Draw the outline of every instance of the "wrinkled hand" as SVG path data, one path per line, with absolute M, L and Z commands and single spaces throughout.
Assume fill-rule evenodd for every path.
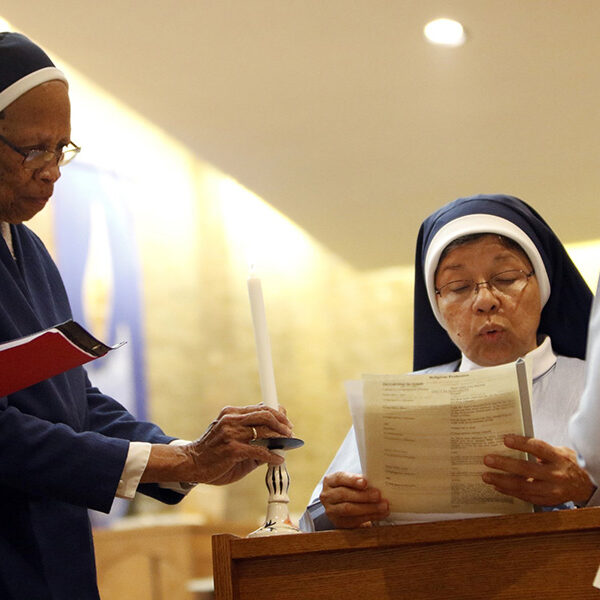
M 506 436 L 504 442 L 507 447 L 529 453 L 538 458 L 536 463 L 524 460 L 495 455 L 488 455 L 483 459 L 486 465 L 504 472 L 486 472 L 481 476 L 484 482 L 493 486 L 499 492 L 542 506 L 553 506 L 569 501 L 580 503 L 587 502 L 596 489 L 586 471 L 578 465 L 575 451 L 569 448 L 553 446 L 539 439 L 510 434 Z
M 323 489 L 320 495 L 320 500 L 324 507 L 329 518 L 336 528 L 354 528 L 369 525 L 371 521 L 381 520 L 389 515 L 389 503 L 381 497 L 380 490 L 368 486 L 367 480 L 362 475 L 343 472 L 336 472 L 325 477 L 323 481 Z
M 284 461 L 283 457 L 262 447 L 248 444 L 254 439 L 253 426 L 256 430 L 256 438 L 277 437 L 290 437 L 292 433 L 292 426 L 285 414 L 285 409 L 276 410 L 262 404 L 243 407 L 225 407 L 211 424 L 202 437 L 192 443 L 182 447 L 193 460 L 194 475 L 188 480 L 216 485 L 222 485 L 234 482 L 242 478 L 258 466 L 265 463 L 280 464 Z

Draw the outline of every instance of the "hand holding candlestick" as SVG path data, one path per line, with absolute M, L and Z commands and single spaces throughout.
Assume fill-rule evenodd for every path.
M 263 401 L 267 406 L 277 409 L 279 407 L 275 383 L 270 343 L 267 326 L 261 282 L 252 269 L 248 281 L 248 288 L 254 331 L 258 362 L 260 383 Z M 266 522 L 263 526 L 249 535 L 254 537 L 292 533 L 297 533 L 301 531 L 289 520 L 288 502 L 289 475 L 284 461 L 281 465 L 269 465 L 265 479 L 269 494 Z M 251 444 L 265 446 L 278 455 L 283 456 L 284 450 L 293 448 L 303 445 L 303 441 L 296 438 L 286 438 L 278 437 L 252 440 Z

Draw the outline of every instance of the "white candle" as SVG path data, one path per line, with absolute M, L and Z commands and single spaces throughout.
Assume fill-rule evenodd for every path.
M 260 280 L 251 269 L 247 282 L 253 323 L 255 340 L 258 362 L 260 383 L 263 401 L 267 406 L 278 409 L 278 402 L 274 374 L 269 336 L 267 326 L 265 310 L 262 289 Z

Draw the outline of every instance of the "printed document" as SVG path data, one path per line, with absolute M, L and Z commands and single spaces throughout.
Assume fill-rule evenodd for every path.
M 481 473 L 491 469 L 483 464 L 485 454 L 498 454 L 528 459 L 523 453 L 507 448 L 503 443 L 504 434 L 533 435 L 530 406 L 531 382 L 527 366 L 522 359 L 515 363 L 465 372 L 394 375 L 365 375 L 361 382 L 347 382 L 346 388 L 353 418 L 363 471 L 370 485 L 379 488 L 390 504 L 392 522 L 433 520 L 528 512 L 532 510 L 532 504 L 499 493 L 481 480 Z

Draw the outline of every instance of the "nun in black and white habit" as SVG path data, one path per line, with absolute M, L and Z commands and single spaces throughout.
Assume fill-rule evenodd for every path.
M 517 198 L 503 195 L 480 195 L 455 200 L 429 216 L 422 224 L 417 241 L 415 272 L 414 333 L 414 371 L 431 372 L 466 371 L 511 361 L 524 354 L 532 360 L 533 389 L 532 410 L 536 438 L 545 442 L 549 453 L 561 446 L 569 447 L 568 422 L 578 405 L 584 387 L 585 352 L 592 293 L 569 257 L 564 247 L 552 230 L 536 211 Z M 528 264 L 522 275 L 524 286 L 534 287 L 539 296 L 533 316 L 537 327 L 532 330 L 532 342 L 525 352 L 504 360 L 496 359 L 474 349 L 447 323 L 440 307 L 440 289 L 436 287 L 437 271 L 450 250 L 463 244 L 465 248 L 470 244 L 476 253 L 476 239 L 493 238 L 516 249 Z M 301 527 L 307 531 L 335 528 L 329 517 L 336 508 L 326 500 L 324 505 L 319 498 L 323 488 L 323 478 L 314 491 L 308 507 L 301 520 Z M 324 476 L 342 472 L 360 475 L 361 467 L 354 432 L 351 428 Z M 600 505 L 600 495 L 595 492 L 592 484 L 587 480 L 591 495 L 583 502 L 578 498 L 577 505 Z M 477 298 L 483 285 L 493 294 L 490 283 L 469 281 L 469 294 Z M 504 483 L 495 476 L 485 482 L 501 489 Z M 573 498 L 563 498 L 558 505 L 574 507 Z M 586 479 L 586 474 L 579 470 L 574 476 Z M 337 525 L 354 527 L 359 524 L 360 516 L 350 525 Z M 490 331 L 488 341 L 499 335 L 494 331 Z M 344 479 L 342 499 L 347 491 Z M 517 496 L 506 488 L 503 493 Z

